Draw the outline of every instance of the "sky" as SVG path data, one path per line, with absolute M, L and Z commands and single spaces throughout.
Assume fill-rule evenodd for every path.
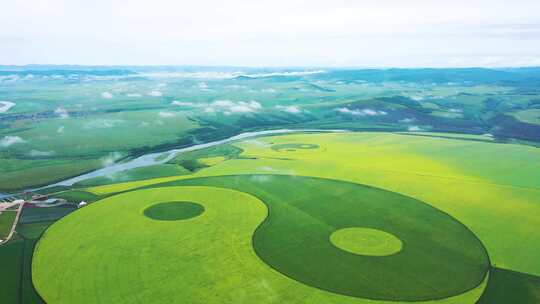
M 197 0 L 5 0 L 0 2 L 0 64 L 9 65 L 38 64 L 129 65 L 202 65 L 270 67 L 274 66 L 339 67 L 465 67 L 540 66 L 540 0 L 455 0 L 451 1 L 427 0 L 312 0 L 308 1 L 292 0 L 229 0 L 225 1 Z

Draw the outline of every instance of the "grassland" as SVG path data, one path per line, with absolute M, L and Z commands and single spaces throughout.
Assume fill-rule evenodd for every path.
M 247 193 L 259 198 L 268 206 L 269 216 L 258 228 L 253 237 L 253 246 L 258 255 L 273 268 L 290 277 L 311 286 L 341 294 L 372 299 L 414 301 L 445 298 L 462 293 L 479 285 L 484 277 L 489 263 L 486 253 L 479 241 L 460 223 L 431 207 L 413 199 L 376 189 L 343 182 L 294 176 L 258 175 L 242 175 L 185 180 L 166 183 L 162 186 L 182 185 L 224 187 Z M 338 249 L 329 242 L 332 232 L 348 227 L 360 227 L 378 229 L 394 234 L 405 244 L 404 250 L 394 256 L 385 258 L 355 255 Z
M 527 123 L 536 124 L 540 124 L 540 109 L 531 109 L 527 110 L 519 111 L 513 114 L 519 120 Z
M 482 247 L 474 242 L 480 240 L 487 250 L 492 266 L 524 273 L 526 278 L 515 281 L 527 294 L 523 303 L 534 303 L 538 298 L 536 279 L 540 274 L 540 240 L 534 229 L 539 225 L 540 169 L 540 151 L 535 147 L 496 143 L 480 138 L 445 138 L 433 136 L 365 132 L 332 134 L 303 134 L 263 137 L 233 144 L 241 153 L 232 158 L 220 153 L 205 155 L 202 151 L 190 158 L 223 157 L 221 161 L 196 170 L 191 174 L 94 187 L 85 190 L 100 196 L 129 191 L 103 200 L 66 217 L 51 227 L 39 244 L 34 263 L 34 280 L 41 294 L 52 303 L 84 300 L 96 303 L 104 299 L 151 302 L 175 302 L 166 291 L 174 281 L 186 287 L 185 294 L 197 294 L 196 302 L 238 302 L 238 298 L 256 302 L 322 303 L 386 303 L 382 300 L 369 300 L 322 291 L 326 289 L 348 294 L 344 289 L 353 288 L 344 281 L 334 286 L 316 278 L 333 277 L 328 269 L 313 268 L 316 275 L 310 276 L 301 265 L 310 260 L 316 265 L 325 265 L 316 254 L 312 260 L 298 259 L 293 247 L 282 237 L 302 230 L 264 229 L 265 225 L 280 218 L 292 228 L 295 216 L 301 216 L 306 229 L 317 231 L 339 210 L 338 200 L 348 202 L 346 220 L 359 216 L 353 204 L 370 204 L 366 190 L 339 191 L 355 183 L 392 191 L 389 197 L 409 196 L 409 206 L 416 206 L 416 202 L 437 214 L 447 214 L 459 225 L 443 231 L 468 231 L 470 246 L 457 247 L 461 249 Z M 433 273 L 433 286 L 444 283 L 442 277 L 455 279 L 442 289 L 419 288 L 417 294 L 446 296 L 464 293 L 428 303 L 476 303 L 486 287 L 486 279 L 481 283 L 486 265 L 478 250 L 474 249 L 455 259 L 465 265 L 458 273 L 437 278 L 435 274 L 445 269 Z M 179 200 L 199 203 L 206 209 L 200 216 L 182 221 L 157 221 L 162 227 L 144 215 L 144 210 L 153 204 Z M 67 249 L 65 254 L 81 257 L 73 260 L 73 270 L 68 269 L 63 277 L 53 278 L 62 263 L 45 266 L 59 246 Z M 210 218 L 214 206 L 206 202 L 218 196 L 215 191 L 227 191 L 227 195 L 236 197 L 232 206 L 226 198 L 222 212 L 230 213 L 235 226 L 231 228 L 221 215 Z M 388 212 L 361 221 L 375 225 L 391 219 L 397 221 L 405 211 L 401 205 Z M 305 178 L 267 179 L 268 174 L 307 176 L 336 180 L 334 186 L 305 182 Z M 492 268 L 495 283 L 488 282 L 484 299 L 496 299 L 497 282 L 506 281 Z M 375 226 L 398 237 L 405 244 L 399 253 L 384 258 L 406 256 L 409 240 L 391 227 Z M 381 298 L 381 289 L 356 288 L 357 296 Z M 425 217 L 424 227 L 436 228 L 431 219 L 440 218 L 430 211 Z M 61 293 L 57 291 L 68 280 L 74 292 Z M 197 293 L 197 286 L 210 286 L 215 293 Z M 186 269 L 198 275 L 189 278 L 176 276 L 177 272 L 185 273 Z M 325 246 L 332 246 L 329 240 L 333 227 L 324 234 Z M 148 277 L 139 274 L 141 269 L 157 269 Z M 221 235 L 230 229 L 237 229 L 238 237 Z M 147 248 L 143 256 L 134 255 L 135 248 Z M 385 275 L 373 282 L 389 277 L 398 282 L 405 278 Z M 205 223 L 204 237 L 195 222 Z M 253 239 L 239 239 L 251 235 L 262 221 Z M 348 279 L 357 274 L 341 269 Z M 301 204 L 302 197 L 318 204 Z M 300 232 L 295 239 L 311 240 Z M 297 149 L 306 145 L 317 145 L 314 149 Z M 107 266 L 94 261 L 111 259 Z M 214 229 L 212 223 L 219 220 L 221 227 Z M 183 244 L 168 249 L 166 243 Z M 364 267 L 384 267 L 371 262 Z M 414 284 L 415 280 L 407 276 L 407 284 Z M 269 206 L 269 217 L 263 222 L 266 210 Z M 441 250 L 442 259 L 452 259 Z M 135 295 L 139 289 L 149 290 L 144 293 Z M 120 234 L 122 243 L 113 242 Z M 421 236 L 428 239 L 432 234 L 426 233 Z M 449 243 L 464 241 L 459 237 Z M 327 211 L 321 206 L 333 206 Z M 217 275 L 214 269 L 224 269 Z M 128 192 L 141 187 L 150 188 Z M 281 144 L 289 148 L 277 149 Z M 178 256 L 187 256 L 179 262 Z M 366 208 L 370 213 L 377 209 Z
M 18 303 L 20 298 L 20 291 L 19 286 L 22 274 L 21 270 L 22 254 L 24 243 L 21 239 L 7 244 L 0 247 L 0 264 L 2 271 L 2 276 L 0 276 L 0 299 L 5 303 Z
M 8 235 L 11 230 L 15 218 L 17 213 L 13 211 L 5 211 L 0 214 L 0 239 L 5 239 Z
M 323 291 L 287 278 L 271 268 L 258 257 L 253 248 L 251 237 L 258 224 L 264 220 L 267 212 L 263 202 L 251 195 L 233 190 L 213 187 L 185 186 L 134 191 L 105 199 L 62 219 L 47 230 L 36 251 L 33 264 L 34 283 L 37 289 L 48 303 L 71 303 L 76 302 L 95 303 L 105 301 L 139 303 L 203 303 L 246 302 L 275 303 L 284 301 L 291 303 L 389 303 L 356 298 Z M 144 215 L 144 210 L 156 204 L 173 200 L 196 202 L 206 208 L 201 215 L 187 220 L 171 221 L 154 220 Z M 484 285 L 479 288 L 442 302 L 445 303 L 463 303 L 464 299 L 471 301 L 479 297 Z M 182 286 L 182 297 L 176 293 L 178 286 Z M 122 235 L 122 242 L 118 241 L 118 235 Z M 63 250 L 57 251 L 58 246 L 62 246 Z M 198 274 L 191 277 L 187 273 Z
M 478 134 L 490 133 L 500 140 L 516 139 L 540 142 L 540 127 L 535 118 L 538 108 L 540 69 L 520 69 L 498 70 L 482 69 L 332 70 L 301 76 L 287 76 L 277 69 L 275 76 L 260 77 L 260 73 L 268 73 L 267 69 L 260 70 L 215 68 L 224 78 L 205 77 L 206 72 L 195 74 L 191 68 L 169 67 L 150 72 L 148 67 L 101 68 L 97 67 L 48 67 L 0 67 L 0 100 L 16 104 L 8 111 L 0 114 L 0 140 L 7 140 L 0 147 L 0 169 L 4 174 L 0 178 L 0 192 L 10 192 L 47 184 L 105 166 L 113 161 L 224 138 L 248 131 L 278 128 L 311 128 L 396 131 L 421 130 Z M 238 106 L 254 105 L 246 111 L 238 111 Z

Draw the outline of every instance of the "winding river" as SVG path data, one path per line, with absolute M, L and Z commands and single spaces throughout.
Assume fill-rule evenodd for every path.
M 128 161 L 117 163 L 74 177 L 53 184 L 29 190 L 32 191 L 54 186 L 71 186 L 80 181 L 92 178 L 109 175 L 115 173 L 131 169 L 153 165 L 163 164 L 174 158 L 177 154 L 206 148 L 230 142 L 265 135 L 305 132 L 344 132 L 347 130 L 301 129 L 278 129 L 276 130 L 268 130 L 242 133 L 225 139 L 191 146 L 177 149 L 173 149 L 166 151 L 146 154 Z M 0 193 L 0 198 L 10 196 L 13 194 L 4 194 Z M 159 157 L 163 155 L 167 155 L 164 157 Z

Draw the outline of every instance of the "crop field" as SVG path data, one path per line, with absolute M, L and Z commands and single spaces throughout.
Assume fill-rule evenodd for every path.
M 538 303 L 540 298 L 540 235 L 535 233 L 540 223 L 540 149 L 531 146 L 495 142 L 490 137 L 441 133 L 418 133 L 344 132 L 340 133 L 312 133 L 259 137 L 178 155 L 166 165 L 187 168 L 177 175 L 157 174 L 148 179 L 96 186 L 64 192 L 66 196 L 90 197 L 97 201 L 50 224 L 55 214 L 26 214 L 26 222 L 17 229 L 21 235 L 34 240 L 47 228 L 37 244 L 32 263 L 32 281 L 39 295 L 48 303 L 362 303 L 370 304 L 407 303 Z

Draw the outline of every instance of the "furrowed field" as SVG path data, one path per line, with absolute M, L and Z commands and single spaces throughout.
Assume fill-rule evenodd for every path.
M 413 301 L 421 303 L 536 303 L 540 301 L 540 236 L 536 233 L 540 218 L 540 149 L 531 146 L 493 142 L 491 137 L 454 134 L 350 132 L 346 133 L 313 133 L 260 137 L 178 155 L 162 168 L 168 174 L 158 175 L 159 167 L 135 175 L 137 181 L 111 184 L 112 180 L 95 179 L 63 193 L 65 197 L 85 197 L 98 201 L 59 220 L 47 229 L 37 244 L 32 263 L 32 280 L 37 291 L 47 303 L 278 303 L 402 303 Z M 27 224 L 20 232 L 32 239 L 50 224 Z M 144 175 L 165 177 L 144 180 Z M 170 170 L 174 164 L 184 170 Z

